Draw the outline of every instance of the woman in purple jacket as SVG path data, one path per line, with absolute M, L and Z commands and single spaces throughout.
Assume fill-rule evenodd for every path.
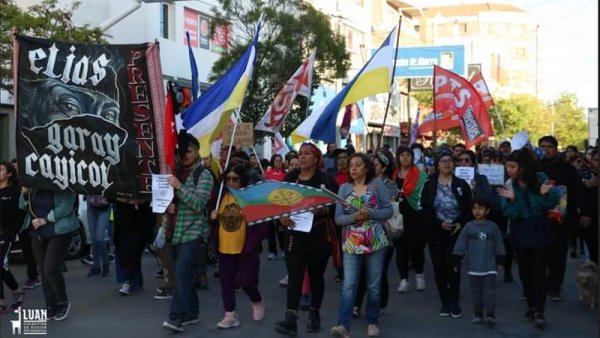
M 231 194 L 225 190 L 217 210 L 213 210 L 211 214 L 211 220 L 217 223 L 215 228 L 221 287 L 221 295 L 225 312 L 224 318 L 216 325 L 220 328 L 225 329 L 241 326 L 235 311 L 236 305 L 235 296 L 236 280 L 252 302 L 253 319 L 258 322 L 264 318 L 264 300 L 258 289 L 261 245 L 262 240 L 266 237 L 268 228 L 266 223 L 260 223 L 249 227 L 245 221 L 241 209 Z M 248 169 L 242 164 L 227 168 L 223 176 L 227 188 L 240 189 L 248 184 L 249 180 Z

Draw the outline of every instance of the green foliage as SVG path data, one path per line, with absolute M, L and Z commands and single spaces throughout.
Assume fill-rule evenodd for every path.
M 420 91 L 412 92 L 412 97 L 417 100 L 420 106 L 429 108 L 433 108 L 433 93 L 432 89 L 427 91 Z
M 99 28 L 79 27 L 75 26 L 72 21 L 73 13 L 79 6 L 79 2 L 74 2 L 69 8 L 60 8 L 57 0 L 45 0 L 24 10 L 15 4 L 13 0 L 0 0 L 0 61 L 0 87 L 12 93 L 12 29 L 15 28 L 18 34 L 28 35 L 41 38 L 54 39 L 68 42 L 89 43 L 107 43 L 103 38 L 102 32 Z
M 213 66 L 210 81 L 216 80 L 236 62 L 246 49 L 253 37 L 255 28 L 262 13 L 264 24 L 260 35 L 258 52 L 252 80 L 248 88 L 248 95 L 241 110 L 242 121 L 257 123 L 267 110 L 277 93 L 309 54 L 312 49 L 316 48 L 316 59 L 313 76 L 313 88 L 317 87 L 321 81 L 331 81 L 344 76 L 350 65 L 343 38 L 331 29 L 328 17 L 301 0 L 258 0 L 254 1 L 236 0 L 219 0 L 222 9 L 212 8 L 215 18 L 212 25 L 229 24 L 237 40 L 231 39 L 228 50 Z M 294 104 L 282 130 L 284 136 L 292 132 L 306 116 L 308 101 L 300 96 Z M 264 133 L 255 131 L 255 139 L 259 140 Z
M 524 95 L 513 96 L 507 99 L 499 99 L 496 101 L 498 111 L 504 123 L 507 137 L 510 138 L 516 133 L 522 131 L 527 131 L 530 137 L 530 141 L 535 145 L 540 137 L 547 135 L 554 135 L 558 140 L 561 147 L 573 144 L 582 147 L 585 139 L 587 138 L 587 126 L 585 121 L 583 108 L 577 106 L 577 97 L 573 94 L 563 93 L 553 102 L 549 104 L 545 104 L 539 100 L 532 96 Z M 499 136 L 501 130 L 495 114 L 491 114 L 494 116 L 494 129 Z

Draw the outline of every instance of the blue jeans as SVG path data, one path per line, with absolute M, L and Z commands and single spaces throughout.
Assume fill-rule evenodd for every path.
M 174 246 L 175 252 L 175 276 L 174 285 L 168 318 L 172 322 L 180 323 L 192 318 L 197 318 L 199 310 L 199 302 L 195 287 L 196 281 L 196 276 L 198 264 L 198 258 L 200 245 L 200 241 L 196 239 L 191 241 L 179 244 Z
M 354 255 L 343 252 L 344 279 L 341 294 L 341 303 L 338 315 L 338 325 L 343 325 L 346 329 L 350 330 L 352 318 L 352 310 L 357 292 L 359 277 L 361 269 L 361 265 L 364 265 L 366 277 L 367 293 L 366 316 L 368 324 L 377 324 L 380 312 L 380 295 L 381 277 L 386 250 L 380 250 L 368 255 Z
M 109 225 L 110 207 L 102 208 L 95 208 L 88 205 L 87 212 L 87 217 L 90 234 L 92 254 L 93 258 L 93 267 L 99 270 L 102 265 L 108 265 L 109 263 L 108 259 L 107 242 L 108 239 L 107 232 Z

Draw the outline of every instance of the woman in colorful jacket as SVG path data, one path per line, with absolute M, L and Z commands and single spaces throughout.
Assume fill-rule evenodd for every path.
M 390 194 L 380 177 L 375 177 L 375 171 L 372 161 L 365 153 L 356 153 L 349 158 L 350 182 L 341 186 L 338 195 L 347 202 L 343 206 L 340 202 L 336 206 L 336 224 L 343 227 L 343 263 L 345 271 L 341 294 L 341 301 L 337 324 L 330 330 L 333 336 L 343 338 L 349 337 L 354 301 L 356 296 L 361 265 L 365 265 L 367 292 L 366 318 L 368 323 L 367 336 L 380 336 L 378 321 L 380 313 L 380 294 L 381 278 L 386 251 L 389 241 L 385 233 L 382 222 L 391 217 L 393 213 Z

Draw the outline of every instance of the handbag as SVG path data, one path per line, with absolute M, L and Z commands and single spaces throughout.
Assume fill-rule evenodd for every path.
M 404 228 L 404 222 L 403 217 L 399 210 L 399 202 L 393 201 L 391 203 L 393 211 L 393 216 L 383 222 L 384 231 L 390 240 L 394 240 L 398 238 L 402 235 Z

